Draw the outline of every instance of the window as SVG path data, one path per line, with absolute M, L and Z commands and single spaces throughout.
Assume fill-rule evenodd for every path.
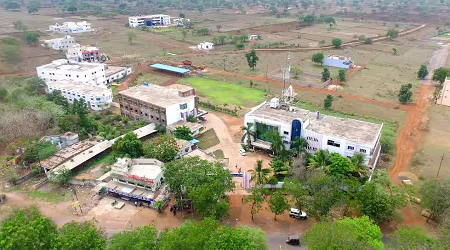
M 183 104 L 180 104 L 180 109 L 187 109 L 187 103 Z
M 348 146 L 347 149 L 349 150 L 353 150 L 356 149 L 352 146 Z
M 289 144 L 289 142 L 285 140 L 283 140 L 284 145 L 285 144 Z
M 307 135 L 307 140 L 311 140 L 312 138 L 308 136 Z
M 317 151 L 317 148 L 313 147 L 312 149 L 313 151 Z
M 44 72 L 41 73 L 44 74 Z
M 362 153 L 366 153 L 367 152 L 366 149 L 360 149 L 361 154 Z
M 283 135 L 289 135 L 289 132 L 287 131 L 282 132 L 285 134 Z
M 182 113 L 180 113 L 181 118 L 184 118 L 184 114 Z
M 94 100 L 92 97 L 91 100 Z
M 318 139 L 316 138 L 313 139 L 315 140 L 313 141 L 318 142 Z
M 95 99 L 98 101 L 100 101 L 100 98 L 98 97 Z
M 339 148 L 340 147 L 340 143 L 339 142 L 335 142 L 332 140 L 328 140 L 327 143 L 327 145 L 337 147 Z

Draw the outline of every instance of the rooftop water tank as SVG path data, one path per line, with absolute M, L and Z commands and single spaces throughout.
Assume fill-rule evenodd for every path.
M 275 108 L 275 109 L 279 108 L 280 104 L 279 98 L 272 98 L 270 101 L 270 106 L 271 108 Z

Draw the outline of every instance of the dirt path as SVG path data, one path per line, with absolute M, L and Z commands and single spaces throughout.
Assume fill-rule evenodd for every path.
M 390 177 L 395 182 L 399 182 L 398 174 L 401 172 L 406 171 L 413 156 L 417 150 L 422 138 L 423 131 L 426 130 L 428 119 L 427 112 L 434 90 L 433 84 L 428 75 L 427 79 L 421 81 L 421 85 L 416 97 L 416 103 L 411 109 L 407 110 L 407 116 L 405 126 L 400 132 L 396 146 L 396 157 L 395 162 L 390 171 Z M 429 62 L 428 68 L 430 73 L 435 69 L 445 65 L 448 55 L 449 45 L 445 45 L 435 51 Z
M 324 47 L 300 48 L 277 48 L 269 49 L 271 48 L 257 49 L 254 50 L 258 51 L 295 51 L 310 50 L 308 51 L 315 50 L 332 49 L 336 48 L 333 46 L 322 46 Z M 407 35 L 414 32 L 424 28 L 428 25 L 424 24 L 420 26 L 413 29 L 403 31 L 399 33 L 399 36 Z M 350 42 L 344 43 L 340 46 L 342 47 L 346 47 L 350 46 L 359 45 L 363 43 L 359 41 L 352 41 L 354 42 Z M 377 38 L 373 38 L 372 43 L 383 41 L 389 39 L 386 37 L 381 37 Z
M 325 89 L 312 88 L 293 84 L 293 88 L 299 90 L 308 91 L 312 91 L 318 93 L 335 95 L 335 96 L 339 95 L 343 98 L 361 101 L 380 105 L 390 107 L 394 107 L 398 106 L 402 110 L 409 110 L 411 107 L 404 105 L 399 105 L 396 103 L 392 103 L 378 100 L 374 100 L 369 98 L 358 96 L 351 95 L 334 91 L 333 90 Z M 268 79 L 263 76 L 252 76 L 234 73 L 216 69 L 208 68 L 209 73 L 210 72 L 242 78 L 250 80 L 270 83 L 278 85 L 283 87 L 283 83 L 275 80 Z

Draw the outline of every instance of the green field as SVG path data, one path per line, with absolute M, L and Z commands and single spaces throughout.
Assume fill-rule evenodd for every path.
M 225 104 L 229 104 L 239 106 L 254 106 L 254 104 L 258 103 L 265 100 L 263 96 L 264 92 L 258 89 L 246 87 L 245 86 L 228 82 L 217 81 L 212 79 L 206 78 L 191 78 L 183 79 L 182 82 L 193 86 L 200 95 L 205 97 L 213 103 L 217 105 Z

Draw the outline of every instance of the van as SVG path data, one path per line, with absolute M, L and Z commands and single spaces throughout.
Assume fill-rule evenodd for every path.
M 246 154 L 246 152 L 242 147 L 240 150 L 239 148 L 239 153 L 243 156 L 247 155 Z

